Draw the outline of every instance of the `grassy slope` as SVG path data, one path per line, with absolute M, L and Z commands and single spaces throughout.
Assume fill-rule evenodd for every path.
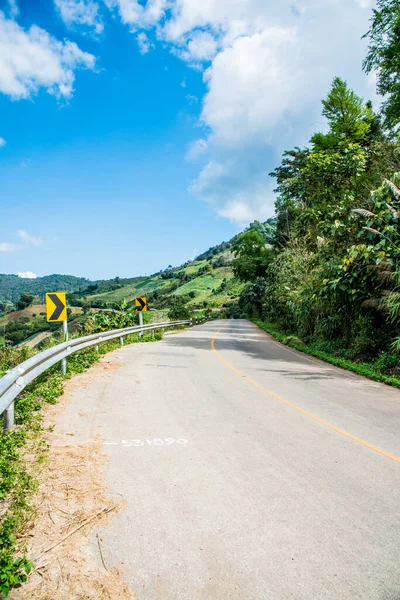
M 45 316 L 46 308 L 44 304 L 34 304 L 20 311 L 14 311 L 0 317 L 0 346 L 4 345 L 4 331 L 7 331 L 7 324 L 12 322 L 15 319 L 19 319 L 23 317 L 28 317 L 30 320 L 26 327 L 27 331 L 26 338 L 16 345 L 21 345 L 36 337 L 40 332 L 47 331 L 54 331 L 54 327 L 47 326 Z M 72 307 L 71 310 L 74 315 L 81 315 L 81 308 L 76 307 Z M 76 322 L 71 320 L 70 327 L 70 331 L 73 331 L 79 321 L 79 316 Z
M 139 281 L 125 285 L 119 289 L 111 291 L 88 296 L 89 300 L 101 300 L 105 302 L 121 302 L 125 299 L 128 301 L 132 300 L 136 297 L 157 289 L 169 283 L 166 280 L 165 282 L 158 276 L 153 276 L 146 278 L 140 278 Z
M 232 297 L 239 294 L 243 286 L 237 283 L 232 286 L 231 283 L 235 281 L 232 270 L 229 266 L 213 269 L 213 273 L 205 273 L 179 286 L 170 296 L 182 296 L 187 295 L 191 292 L 195 292 L 196 296 L 187 303 L 190 307 L 207 301 L 216 305 L 221 305 Z M 178 267 L 171 270 L 174 277 L 167 279 L 163 279 L 160 274 L 153 275 L 146 278 L 138 278 L 134 283 L 130 283 L 116 290 L 88 296 L 89 301 L 120 302 L 124 299 L 130 301 L 137 297 L 156 290 L 161 290 L 168 287 L 174 283 L 179 283 L 179 276 L 183 272 L 187 275 L 192 275 L 207 265 L 207 260 L 192 262 L 185 267 Z M 212 291 L 218 289 L 225 278 L 228 283 L 227 290 L 217 293 Z M 219 258 L 217 254 L 213 259 Z

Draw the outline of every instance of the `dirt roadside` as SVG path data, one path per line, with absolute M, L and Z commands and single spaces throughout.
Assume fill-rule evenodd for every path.
M 35 518 L 30 530 L 25 533 L 28 539 L 28 558 L 34 562 L 35 568 L 24 586 L 8 595 L 11 600 L 131 600 L 135 597 L 115 569 L 111 569 L 104 561 L 101 537 L 90 535 L 93 528 L 109 523 L 116 512 L 125 509 L 121 498 L 111 497 L 104 484 L 104 471 L 107 460 L 100 437 L 81 444 L 74 443 L 73 433 L 59 432 L 55 426 L 66 408 L 74 390 L 85 387 L 93 377 L 110 377 L 115 369 L 119 368 L 119 363 L 108 359 L 108 354 L 103 359 L 81 375 L 76 376 L 66 383 L 64 396 L 60 398 L 57 405 L 45 407 L 45 439 L 49 446 L 48 458 L 41 472 L 41 484 L 35 500 Z

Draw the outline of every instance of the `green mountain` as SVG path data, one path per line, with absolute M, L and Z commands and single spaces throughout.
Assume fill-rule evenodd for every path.
M 139 296 L 147 296 L 149 308 L 160 309 L 166 308 L 176 301 L 183 303 L 191 309 L 202 308 L 216 308 L 222 306 L 238 296 L 243 288 L 243 284 L 235 278 L 231 266 L 233 245 L 237 242 L 239 234 L 228 241 L 210 248 L 195 259 L 175 268 L 171 267 L 147 277 L 140 277 L 129 279 L 118 279 L 94 283 L 82 292 L 74 293 L 69 295 L 69 304 L 75 306 L 84 305 L 95 308 L 118 307 L 123 300 L 133 304 L 135 298 Z M 248 227 L 257 230 L 265 237 L 266 243 L 271 243 L 275 232 L 276 221 L 273 217 L 264 223 L 256 221 Z
M 175 301 L 185 303 L 189 308 L 220 307 L 239 295 L 244 286 L 234 276 L 231 266 L 232 248 L 240 234 L 228 241 L 210 248 L 195 259 L 178 267 L 172 267 L 149 276 L 122 279 L 118 277 L 110 280 L 91 281 L 87 279 L 66 275 L 51 275 L 35 279 L 22 279 L 15 275 L 0 275 L 0 302 L 9 301 L 15 303 L 24 290 L 38 297 L 39 302 L 43 302 L 45 293 L 51 291 L 67 291 L 69 305 L 98 308 L 118 308 L 123 300 L 133 304 L 135 297 L 147 295 L 149 307 L 159 309 L 167 308 Z M 249 227 L 263 233 L 267 244 L 272 241 L 276 225 L 273 217 L 264 223 L 256 221 Z
M 39 297 L 43 302 L 45 293 L 49 291 L 65 291 L 70 292 L 86 288 L 90 282 L 88 279 L 67 275 L 54 274 L 34 279 L 29 279 L 21 278 L 15 275 L 0 274 L 0 302 L 8 301 L 15 303 L 18 299 L 22 292 L 26 291 Z

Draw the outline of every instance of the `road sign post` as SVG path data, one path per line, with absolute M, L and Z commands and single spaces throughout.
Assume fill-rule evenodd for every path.
M 136 298 L 135 301 L 136 308 L 139 312 L 139 323 L 140 327 L 143 327 L 143 315 L 142 313 L 147 311 L 147 301 L 146 297 L 142 297 L 140 298 Z M 140 331 L 139 336 L 142 337 L 143 335 L 143 331 Z
M 46 319 L 48 323 L 58 322 L 62 322 L 62 326 L 64 341 L 68 341 L 67 305 L 66 298 L 66 294 L 62 292 L 56 292 L 54 293 L 46 293 Z M 61 361 L 61 370 L 63 375 L 66 376 L 67 362 L 65 357 Z
M 139 313 L 139 323 L 140 327 L 143 327 L 143 313 L 141 310 Z M 141 331 L 139 335 L 141 338 L 143 335 L 143 331 Z
M 66 318 L 63 322 L 63 331 L 64 341 L 67 342 L 69 337 L 68 332 L 68 322 Z M 61 362 L 61 367 L 62 375 L 64 376 L 66 375 L 67 367 L 67 359 L 63 358 Z

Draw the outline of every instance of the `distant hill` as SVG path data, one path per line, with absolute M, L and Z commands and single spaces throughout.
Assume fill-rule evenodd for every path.
M 26 291 L 38 296 L 43 302 L 45 293 L 51 291 L 62 291 L 71 292 L 86 288 L 91 283 L 88 279 L 67 275 L 56 274 L 32 279 L 21 278 L 15 275 L 0 274 L 0 302 L 9 301 L 14 303 L 18 300 L 22 292 Z
M 253 221 L 247 229 L 253 229 L 260 232 L 265 238 L 267 244 L 272 243 L 276 228 L 276 224 L 277 220 L 274 216 L 265 222 Z M 205 252 L 199 255 L 195 260 L 208 260 L 221 253 L 230 250 L 237 241 L 242 232 L 241 232 L 228 241 L 210 248 Z
M 162 309 L 166 308 L 176 300 L 183 302 L 191 309 L 208 307 L 213 308 L 222 306 L 238 296 L 245 285 L 235 278 L 231 266 L 232 256 L 232 248 L 240 234 L 228 241 L 210 248 L 195 259 L 175 268 L 171 267 L 147 277 L 138 277 L 130 279 L 118 279 L 92 283 L 83 291 L 69 294 L 69 305 L 102 308 L 110 307 L 117 308 L 123 300 L 133 304 L 135 298 L 139 296 L 147 296 L 149 308 Z M 273 218 L 263 223 L 255 221 L 248 228 L 258 230 L 264 237 L 267 244 L 272 242 L 277 221 Z
M 35 279 L 22 279 L 15 275 L 0 275 L 0 301 L 16 302 L 23 290 L 38 296 L 43 303 L 45 293 L 49 291 L 68 291 L 68 305 L 99 308 L 118 308 L 123 299 L 132 304 L 137 296 L 147 295 L 149 308 L 162 309 L 167 308 L 174 301 L 184 302 L 189 308 L 219 307 L 227 303 L 239 295 L 244 285 L 235 278 L 231 267 L 232 249 L 240 234 L 230 240 L 210 248 L 195 259 L 178 267 L 172 267 L 149 276 L 122 279 L 118 277 L 110 280 L 91 281 L 87 279 L 66 275 L 51 275 Z M 256 220 L 247 228 L 257 230 L 264 236 L 266 243 L 272 243 L 277 221 L 272 218 L 263 223 Z

